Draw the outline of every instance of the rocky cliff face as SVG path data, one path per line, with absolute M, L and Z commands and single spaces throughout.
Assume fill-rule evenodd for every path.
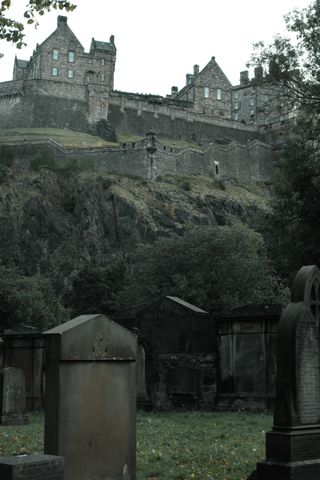
M 69 173 L 44 170 L 39 172 L 9 172 L 0 185 L 0 261 L 8 266 L 17 265 L 24 273 L 31 274 L 38 272 L 50 277 L 60 294 L 71 287 L 72 279 L 87 265 L 105 265 L 115 256 L 121 254 L 130 258 L 139 242 L 151 242 L 160 236 L 180 235 L 189 227 L 197 225 L 221 225 L 228 224 L 237 219 L 257 229 L 268 209 L 266 197 L 234 185 L 225 186 L 219 181 L 202 177 L 168 177 L 151 182 L 140 179 L 88 172 Z

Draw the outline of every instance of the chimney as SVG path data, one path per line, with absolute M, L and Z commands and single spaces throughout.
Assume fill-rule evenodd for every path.
M 61 26 L 63 26 L 67 25 L 67 17 L 65 16 L 61 16 L 59 15 L 57 20 L 57 24 L 58 28 Z
M 186 83 L 187 85 L 191 85 L 193 81 L 194 77 L 195 76 L 191 74 L 187 74 L 186 77 Z
M 279 79 L 280 74 L 280 70 L 278 65 L 274 61 L 270 60 L 269 65 L 269 74 L 271 78 L 275 79 Z
M 262 81 L 263 79 L 263 67 L 261 66 L 257 66 L 259 67 L 255 67 L 254 72 L 254 77 L 256 81 Z
M 244 71 L 240 72 L 240 85 L 247 85 L 249 82 L 249 73 L 247 69 L 246 71 Z
M 176 86 L 172 86 L 171 89 L 171 96 L 174 97 L 177 95 L 178 91 L 178 87 Z
M 111 35 L 110 38 L 110 42 L 113 46 L 114 45 L 114 41 L 115 39 L 114 35 Z
M 195 64 L 197 65 L 194 65 L 193 70 L 194 76 L 197 76 L 199 73 L 199 65 Z

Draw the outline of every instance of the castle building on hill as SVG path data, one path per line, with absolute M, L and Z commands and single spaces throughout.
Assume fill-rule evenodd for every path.
M 113 35 L 108 42 L 92 40 L 88 54 L 68 25 L 66 16 L 59 16 L 56 30 L 35 49 L 29 61 L 15 59 L 12 81 L 0 83 L 0 126 L 13 127 L 26 126 L 66 127 L 77 130 L 86 130 L 91 125 L 101 120 L 108 120 L 117 130 L 144 136 L 149 129 L 155 129 L 161 136 L 182 139 L 205 145 L 217 141 L 223 143 L 234 140 L 244 143 L 256 139 L 270 140 L 270 134 L 284 125 L 288 118 L 279 87 L 270 83 L 259 68 L 255 70 L 255 76 L 251 81 L 247 71 L 241 72 L 239 86 L 232 85 L 213 57 L 200 72 L 198 64 L 194 66 L 193 73 L 186 76 L 186 85 L 180 90 L 176 87 L 172 87 L 171 93 L 165 97 L 122 92 L 114 89 L 114 75 L 117 52 Z

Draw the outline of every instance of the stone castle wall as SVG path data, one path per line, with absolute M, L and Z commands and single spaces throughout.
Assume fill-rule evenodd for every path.
M 187 140 L 199 144 L 207 144 L 214 141 L 228 142 L 233 140 L 245 143 L 262 137 L 253 126 L 216 118 L 190 111 L 187 106 L 182 103 L 183 109 L 173 102 L 157 103 L 151 100 L 147 100 L 144 95 L 130 95 L 113 92 L 110 96 L 107 90 L 97 84 L 87 85 L 50 80 L 35 80 L 5 82 L 0 85 L 0 127 L 22 127 L 27 125 L 34 127 L 51 127 L 70 128 L 76 130 L 86 130 L 89 124 L 101 118 L 108 119 L 117 131 L 131 133 L 135 135 L 144 136 L 150 129 L 154 129 L 161 137 Z
M 147 150 L 147 141 L 136 142 L 113 148 L 67 149 L 52 141 L 42 142 L 34 141 L 0 144 L 0 157 L 9 159 L 16 170 L 48 168 L 62 170 L 70 168 L 91 169 L 96 171 L 137 176 L 148 179 L 154 179 L 160 176 L 169 175 L 198 175 L 235 178 L 243 182 L 270 181 L 273 165 L 277 158 L 277 152 L 269 146 L 259 141 L 254 141 L 245 146 L 236 142 L 226 145 L 213 145 L 204 150 L 189 147 L 182 150 L 175 149 L 157 142 L 156 144 L 157 150 L 151 155 Z
M 261 138 L 261 136 L 254 127 L 244 125 L 242 126 L 237 122 L 215 119 L 173 106 L 155 104 L 129 99 L 120 95 L 116 97 L 113 94 L 110 96 L 108 117 L 110 122 L 117 130 L 143 136 L 151 129 L 155 130 L 161 137 L 187 140 L 199 144 L 207 144 L 216 140 L 225 141 L 233 140 L 245 143 L 248 141 Z

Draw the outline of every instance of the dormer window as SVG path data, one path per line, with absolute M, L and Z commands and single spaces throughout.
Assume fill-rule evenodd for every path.
M 209 97 L 209 87 L 204 87 L 204 98 L 208 99 Z
M 71 50 L 69 50 L 68 55 L 68 62 L 70 63 L 74 63 L 75 61 L 75 52 Z
M 216 94 L 216 96 L 217 100 L 221 101 L 222 99 L 222 90 L 219 88 L 218 87 Z
M 59 50 L 57 49 L 53 49 L 52 54 L 52 59 L 54 60 L 58 60 L 59 58 Z

